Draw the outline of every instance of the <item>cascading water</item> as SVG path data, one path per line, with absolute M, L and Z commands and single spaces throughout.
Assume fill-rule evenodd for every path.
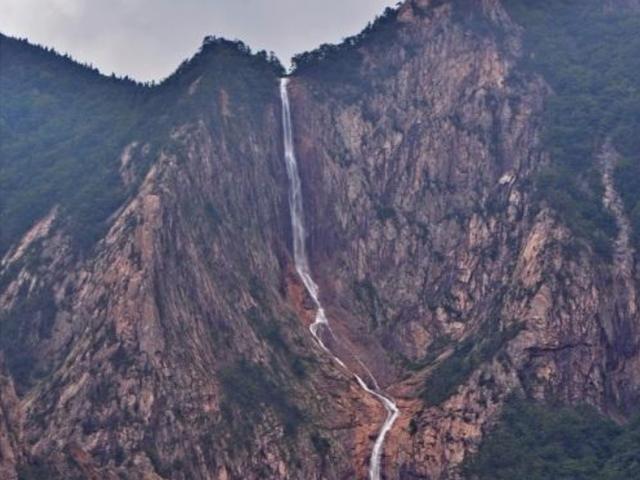
M 381 459 L 385 438 L 399 414 L 399 410 L 396 404 L 388 397 L 381 393 L 375 379 L 364 365 L 362 365 L 372 379 L 374 388 L 370 388 L 362 378 L 348 368 L 344 362 L 327 348 L 319 334 L 319 330 L 322 326 L 332 333 L 328 320 L 319 298 L 319 290 L 311 275 L 306 249 L 303 205 L 301 185 L 294 148 L 291 116 L 288 92 L 288 78 L 282 78 L 280 82 L 280 90 L 282 106 L 282 117 L 284 136 L 284 147 L 286 167 L 289 183 L 289 199 L 293 236 L 293 250 L 295 267 L 297 272 L 316 307 L 316 314 L 314 322 L 310 327 L 310 332 L 320 347 L 328 354 L 343 368 L 353 375 L 361 388 L 381 402 L 387 412 L 387 416 L 375 441 L 370 460 L 369 471 L 369 480 L 381 480 Z

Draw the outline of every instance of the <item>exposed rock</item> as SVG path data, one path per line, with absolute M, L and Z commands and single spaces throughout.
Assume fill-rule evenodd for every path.
M 18 400 L 11 377 L 6 372 L 2 356 L 0 354 L 0 477 L 9 480 L 18 480 L 17 468 L 23 459 L 22 419 Z
M 22 395 L 18 400 L 2 389 L 2 397 L 14 398 L 9 414 L 2 409 L 2 418 L 19 412 L 24 421 L 23 441 L 17 443 L 12 430 L 2 429 L 2 468 L 12 473 L 17 460 L 24 459 L 24 468 L 43 468 L 51 478 L 234 478 L 316 478 L 322 470 L 331 478 L 343 478 L 367 467 L 351 462 L 352 450 L 365 451 L 379 414 L 379 406 L 366 400 L 347 375 L 316 351 L 303 322 L 294 315 L 303 299 L 289 296 L 283 287 L 289 266 L 287 188 L 281 152 L 280 112 L 276 77 L 263 79 L 272 93 L 258 105 L 245 105 L 232 86 L 220 91 L 220 109 L 193 122 L 177 126 L 171 134 L 173 148 L 161 152 L 134 195 L 118 211 L 106 236 L 86 255 L 76 255 L 61 220 L 53 227 L 53 213 L 37 224 L 7 258 L 16 265 L 2 293 L 3 328 L 16 328 L 16 344 L 24 354 L 21 360 L 12 352 L 15 370 L 26 368 L 20 381 Z M 145 138 L 127 147 L 119 160 L 125 172 L 134 172 L 133 165 Z M 237 115 L 245 107 L 259 112 L 259 118 Z M 47 292 L 47 316 L 37 299 Z M 17 263 L 28 249 L 34 261 Z M 23 457 L 15 445 L 27 449 Z M 330 450 L 332 461 L 323 457 Z
M 550 160 L 541 143 L 542 112 L 550 90 L 543 78 L 521 69 L 521 31 L 498 0 L 463 1 L 409 0 L 382 26 L 349 47 L 350 62 L 328 56 L 316 67 L 296 72 L 290 82 L 296 147 L 301 171 L 312 268 L 337 337 L 334 347 L 354 371 L 363 372 L 366 363 L 402 410 L 384 446 L 384 478 L 458 478 L 461 461 L 475 451 L 512 393 L 575 404 L 587 403 L 622 421 L 640 398 L 640 361 L 636 254 L 630 243 L 630 225 L 611 177 L 618 155 L 610 145 L 603 145 L 600 157 L 605 206 L 614 214 L 619 229 L 612 262 L 575 237 L 549 205 L 537 202 L 533 185 L 536 174 Z M 156 152 L 143 131 L 114 158 L 127 194 L 96 246 L 85 252 L 75 245 L 64 210 L 55 207 L 8 250 L 0 266 L 0 307 L 7 369 L 0 365 L 0 478 L 15 479 L 21 469 L 43 469 L 50 478 L 239 479 L 365 479 L 371 448 L 386 412 L 314 343 L 308 332 L 315 308 L 296 276 L 293 263 L 277 79 L 243 62 L 218 77 L 205 68 L 176 89 L 180 102 L 203 101 L 191 116 L 181 116 Z M 453 378 L 437 392 L 435 379 L 445 374 Z M 259 78 L 250 90 L 239 86 L 246 77 Z
M 387 472 L 388 478 L 455 478 L 457 465 L 474 449 L 495 420 L 505 399 L 515 391 L 537 398 L 592 404 L 613 414 L 630 408 L 639 391 L 634 253 L 628 249 L 628 227 L 618 214 L 620 230 L 614 266 L 577 241 L 549 208 L 536 209 L 532 187 L 537 170 L 548 161 L 540 143 L 542 106 L 549 90 L 541 79 L 519 71 L 520 33 L 498 1 L 476 2 L 407 2 L 400 8 L 394 41 L 386 43 L 364 42 L 360 49 L 364 61 L 347 78 L 362 78 L 363 88 L 338 81 L 327 84 L 323 73 L 334 68 L 330 60 L 292 79 L 293 115 L 311 229 L 310 253 L 331 318 L 341 323 L 356 348 L 406 407 L 391 436 Z M 452 396 L 439 406 L 420 405 L 425 376 L 439 375 L 438 367 L 454 350 L 437 346 L 511 330 L 519 332 L 462 381 Z M 607 203 L 622 212 L 619 198 Z

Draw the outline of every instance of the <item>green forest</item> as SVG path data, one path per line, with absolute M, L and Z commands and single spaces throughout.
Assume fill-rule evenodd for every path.
M 616 233 L 615 223 L 602 204 L 602 185 L 595 155 L 606 139 L 610 138 L 624 159 L 617 171 L 616 179 L 628 211 L 632 215 L 638 241 L 640 229 L 640 148 L 640 15 L 621 11 L 607 11 L 600 0 L 510 0 L 506 3 L 513 18 L 524 27 L 524 58 L 522 65 L 528 72 L 542 75 L 553 90 L 545 109 L 544 143 L 551 156 L 551 165 L 538 177 L 537 186 L 539 195 L 557 210 L 578 235 L 591 241 L 596 250 L 606 256 L 610 253 L 612 236 Z
M 478 453 L 465 463 L 463 470 L 466 478 L 473 480 L 511 480 L 516 479 L 539 480 L 626 480 L 640 477 L 640 417 L 624 425 L 618 425 L 589 407 L 574 408 L 532 403 L 514 399 L 507 406 L 498 424 L 482 444 Z
M 0 256 L 37 221 L 58 204 L 64 211 L 67 229 L 81 248 L 91 247 L 108 226 L 106 220 L 138 185 L 124 186 L 119 173 L 119 158 L 125 146 L 135 140 L 149 147 L 145 158 L 136 159 L 137 180 L 142 177 L 159 150 L 166 147 L 170 141 L 169 130 L 203 115 L 205 100 L 201 94 L 186 95 L 187 88 L 198 78 L 202 77 L 200 92 L 211 91 L 221 84 L 240 95 L 274 95 L 263 87 L 265 74 L 276 78 L 283 70 L 277 59 L 265 52 L 252 53 L 245 44 L 207 36 L 198 53 L 179 67 L 174 74 L 158 85 L 137 83 L 130 79 L 105 76 L 92 67 L 79 64 L 69 57 L 22 40 L 0 35 L 0 138 L 0 190 L 2 194 L 0 201 Z
M 0 156 L 3 160 L 0 172 L 0 189 L 3 193 L 0 208 L 0 254 L 35 222 L 57 204 L 73 212 L 73 219 L 84 232 L 79 238 L 82 242 L 97 234 L 98 226 L 122 200 L 124 195 L 117 169 L 117 156 L 130 138 L 130 131 L 140 120 L 140 108 L 148 97 L 147 88 L 129 80 L 105 77 L 93 69 L 76 63 L 70 58 L 16 39 L 1 37 L 0 42 L 0 96 L 2 100 L 0 111 Z

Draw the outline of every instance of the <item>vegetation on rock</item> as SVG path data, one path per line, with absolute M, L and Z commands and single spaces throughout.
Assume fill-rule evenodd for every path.
M 108 218 L 137 186 L 157 154 L 170 143 L 170 132 L 202 112 L 203 92 L 211 92 L 223 87 L 237 100 L 236 105 L 261 105 L 257 100 L 274 95 L 274 90 L 265 88 L 261 79 L 268 75 L 274 78 L 283 73 L 282 67 L 272 54 L 261 52 L 254 55 L 245 44 L 207 36 L 198 54 L 180 66 L 174 74 L 158 85 L 137 83 L 128 78 L 106 77 L 90 66 L 79 64 L 67 56 L 17 39 L 0 36 L 0 96 L 2 100 L 0 111 L 0 190 L 2 194 L 0 206 L 0 255 L 55 205 L 60 205 L 70 226 L 69 231 L 81 246 L 89 247 L 104 233 Z M 137 182 L 125 187 L 120 176 L 120 157 L 125 147 L 133 141 L 145 145 L 145 152 L 133 160 Z M 237 75 L 245 67 L 254 75 Z M 201 87 L 189 92 L 192 85 Z
M 439 405 L 453 395 L 458 387 L 466 382 L 471 374 L 482 364 L 493 359 L 509 341 L 514 338 L 521 329 L 518 325 L 505 329 L 500 330 L 496 322 L 487 322 L 478 334 L 470 337 L 457 344 L 451 355 L 446 358 L 434 368 L 425 385 L 423 396 L 426 404 L 430 406 Z
M 223 371 L 221 377 L 225 401 L 222 406 L 225 413 L 225 418 L 234 419 L 233 430 L 237 433 L 251 434 L 251 432 L 245 432 L 244 429 L 250 429 L 255 422 L 255 417 L 261 413 L 261 408 L 271 409 L 279 418 L 284 426 L 286 435 L 294 435 L 303 419 L 303 413 L 289 401 L 289 396 L 284 387 L 273 380 L 273 375 L 264 367 L 243 360 Z
M 467 461 L 463 469 L 466 478 L 479 480 L 488 479 L 494 480 L 524 478 L 532 480 L 555 479 L 574 479 L 611 480 L 640 478 L 640 417 L 622 427 L 587 406 L 576 408 L 537 404 L 515 399 L 507 405 L 499 423 L 482 444 L 478 453 Z
M 627 159 L 619 169 L 617 177 L 625 203 L 633 218 L 636 230 L 640 231 L 640 191 L 634 183 L 640 175 L 640 115 L 640 91 L 637 80 L 640 75 L 640 15 L 621 11 L 606 11 L 601 0 L 547 0 L 532 2 L 524 0 L 509 0 L 506 4 L 515 20 L 524 27 L 524 67 L 543 76 L 553 89 L 546 108 L 544 142 L 551 155 L 551 165 L 540 174 L 537 185 L 540 196 L 556 209 L 576 234 L 591 240 L 596 250 L 605 255 L 611 252 L 611 237 L 617 232 L 613 218 L 603 207 L 599 167 L 595 161 L 597 151 L 609 137 L 614 145 Z

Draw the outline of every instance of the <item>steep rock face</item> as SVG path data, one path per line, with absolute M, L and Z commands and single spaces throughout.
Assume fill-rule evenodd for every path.
M 367 364 L 402 411 L 385 444 L 385 478 L 457 478 L 460 465 L 490 429 L 507 398 L 515 392 L 537 399 L 590 404 L 621 420 L 638 401 L 640 369 L 636 255 L 629 240 L 629 222 L 611 175 L 619 155 L 606 143 L 597 157 L 606 206 L 616 218 L 618 233 L 612 262 L 575 236 L 550 205 L 538 201 L 534 186 L 537 173 L 550 160 L 541 142 L 543 104 L 553 93 L 542 78 L 521 68 L 521 32 L 499 0 L 409 1 L 344 48 L 297 68 L 290 84 L 295 138 L 303 185 L 312 268 L 334 329 L 344 344 L 330 344 L 355 371 Z M 56 204 L 6 251 L 0 270 L 0 344 L 8 367 L 0 366 L 0 476 L 61 478 L 244 478 L 309 479 L 364 478 L 374 437 L 384 418 L 384 409 L 313 343 L 307 329 L 315 312 L 293 270 L 276 71 L 267 62 L 226 45 L 185 64 L 157 97 L 149 95 L 150 114 L 170 123 L 158 141 L 156 128 L 136 129 L 113 162 L 128 196 L 109 217 L 108 230 L 90 250 L 79 250 L 67 208 Z M 636 1 L 605 2 L 606 8 L 635 8 Z
M 19 403 L 12 380 L 5 369 L 3 360 L 0 356 L 0 476 L 9 480 L 16 480 L 18 477 L 16 468 L 22 459 L 22 437 L 20 427 L 21 423 Z
M 473 451 L 509 395 L 517 391 L 533 398 L 592 404 L 615 416 L 631 411 L 639 393 L 635 254 L 628 245 L 619 200 L 604 200 L 621 225 L 614 263 L 595 254 L 589 245 L 579 242 L 553 212 L 553 205 L 537 205 L 533 189 L 536 173 L 548 160 L 540 141 L 543 103 L 551 92 L 540 77 L 520 69 L 520 30 L 499 1 L 406 2 L 394 17 L 347 51 L 354 60 L 348 66 L 331 56 L 303 65 L 292 82 L 295 130 L 311 227 L 310 248 L 312 263 L 332 319 L 340 324 L 358 350 L 397 398 L 403 412 L 388 445 L 387 474 L 390 478 L 443 478 L 453 476 L 467 452 Z M 605 152 L 603 183 L 610 183 L 611 153 Z
M 11 381 L 3 378 L 0 393 L 0 466 L 7 475 L 45 475 L 49 478 L 298 478 L 344 478 L 365 467 L 350 460 L 350 451 L 361 449 L 363 459 L 381 407 L 367 399 L 337 367 L 317 352 L 301 319 L 311 315 L 290 268 L 286 177 L 282 158 L 280 108 L 275 74 L 242 52 L 222 46 L 204 66 L 186 68 L 182 99 L 203 104 L 174 128 L 132 197 L 113 215 L 108 233 L 89 253 L 78 253 L 66 232 L 64 213 L 56 206 L 8 251 L 3 261 L 2 329 L 12 336 L 14 346 L 5 345 L 22 396 L 16 398 Z M 124 184 L 132 184 L 137 164 L 150 152 L 143 133 L 123 149 L 119 163 Z M 219 73 L 217 62 L 232 72 Z
M 518 83 L 517 77 L 510 77 L 514 57 L 502 53 L 495 39 L 473 34 L 452 18 L 453 3 L 435 8 L 408 3 L 398 14 L 398 30 L 394 43 L 363 54 L 362 75 L 371 75 L 371 83 L 354 102 L 341 100 L 339 84 L 332 90 L 302 75 L 293 86 L 298 106 L 295 115 L 300 154 L 309 187 L 309 210 L 313 212 L 311 250 L 322 276 L 334 275 L 336 264 L 338 277 L 328 288 L 340 288 L 340 296 L 350 295 L 346 305 L 360 305 L 363 314 L 356 319 L 373 329 L 389 324 L 393 330 L 379 341 L 398 344 L 394 350 L 410 360 L 419 360 L 430 341 L 441 334 L 459 338 L 473 306 L 471 299 L 484 297 L 484 292 L 503 277 L 492 264 L 477 271 L 476 262 L 505 263 L 495 231 L 484 216 L 488 205 L 502 214 L 509 213 L 512 221 L 504 236 L 515 234 L 527 203 L 518 189 L 517 180 L 526 175 L 536 161 L 536 114 L 541 111 L 545 88 L 540 82 Z M 391 73 L 379 81 L 373 74 L 381 69 Z M 501 211 L 509 203 L 511 212 Z M 482 275 L 487 269 L 494 278 Z
M 603 328 L 609 343 L 608 360 L 612 369 L 611 396 L 624 412 L 633 411 L 640 389 L 637 376 L 640 372 L 640 358 L 638 354 L 640 347 L 640 325 L 638 314 L 638 274 L 636 264 L 636 252 L 631 243 L 632 228 L 619 193 L 617 192 L 613 178 L 614 169 L 620 161 L 620 155 L 608 141 L 603 145 L 599 154 L 604 188 L 604 205 L 614 216 L 618 229 L 618 234 L 614 243 L 613 256 L 611 268 L 612 272 L 612 298 L 607 306 L 610 310 L 603 315 Z

